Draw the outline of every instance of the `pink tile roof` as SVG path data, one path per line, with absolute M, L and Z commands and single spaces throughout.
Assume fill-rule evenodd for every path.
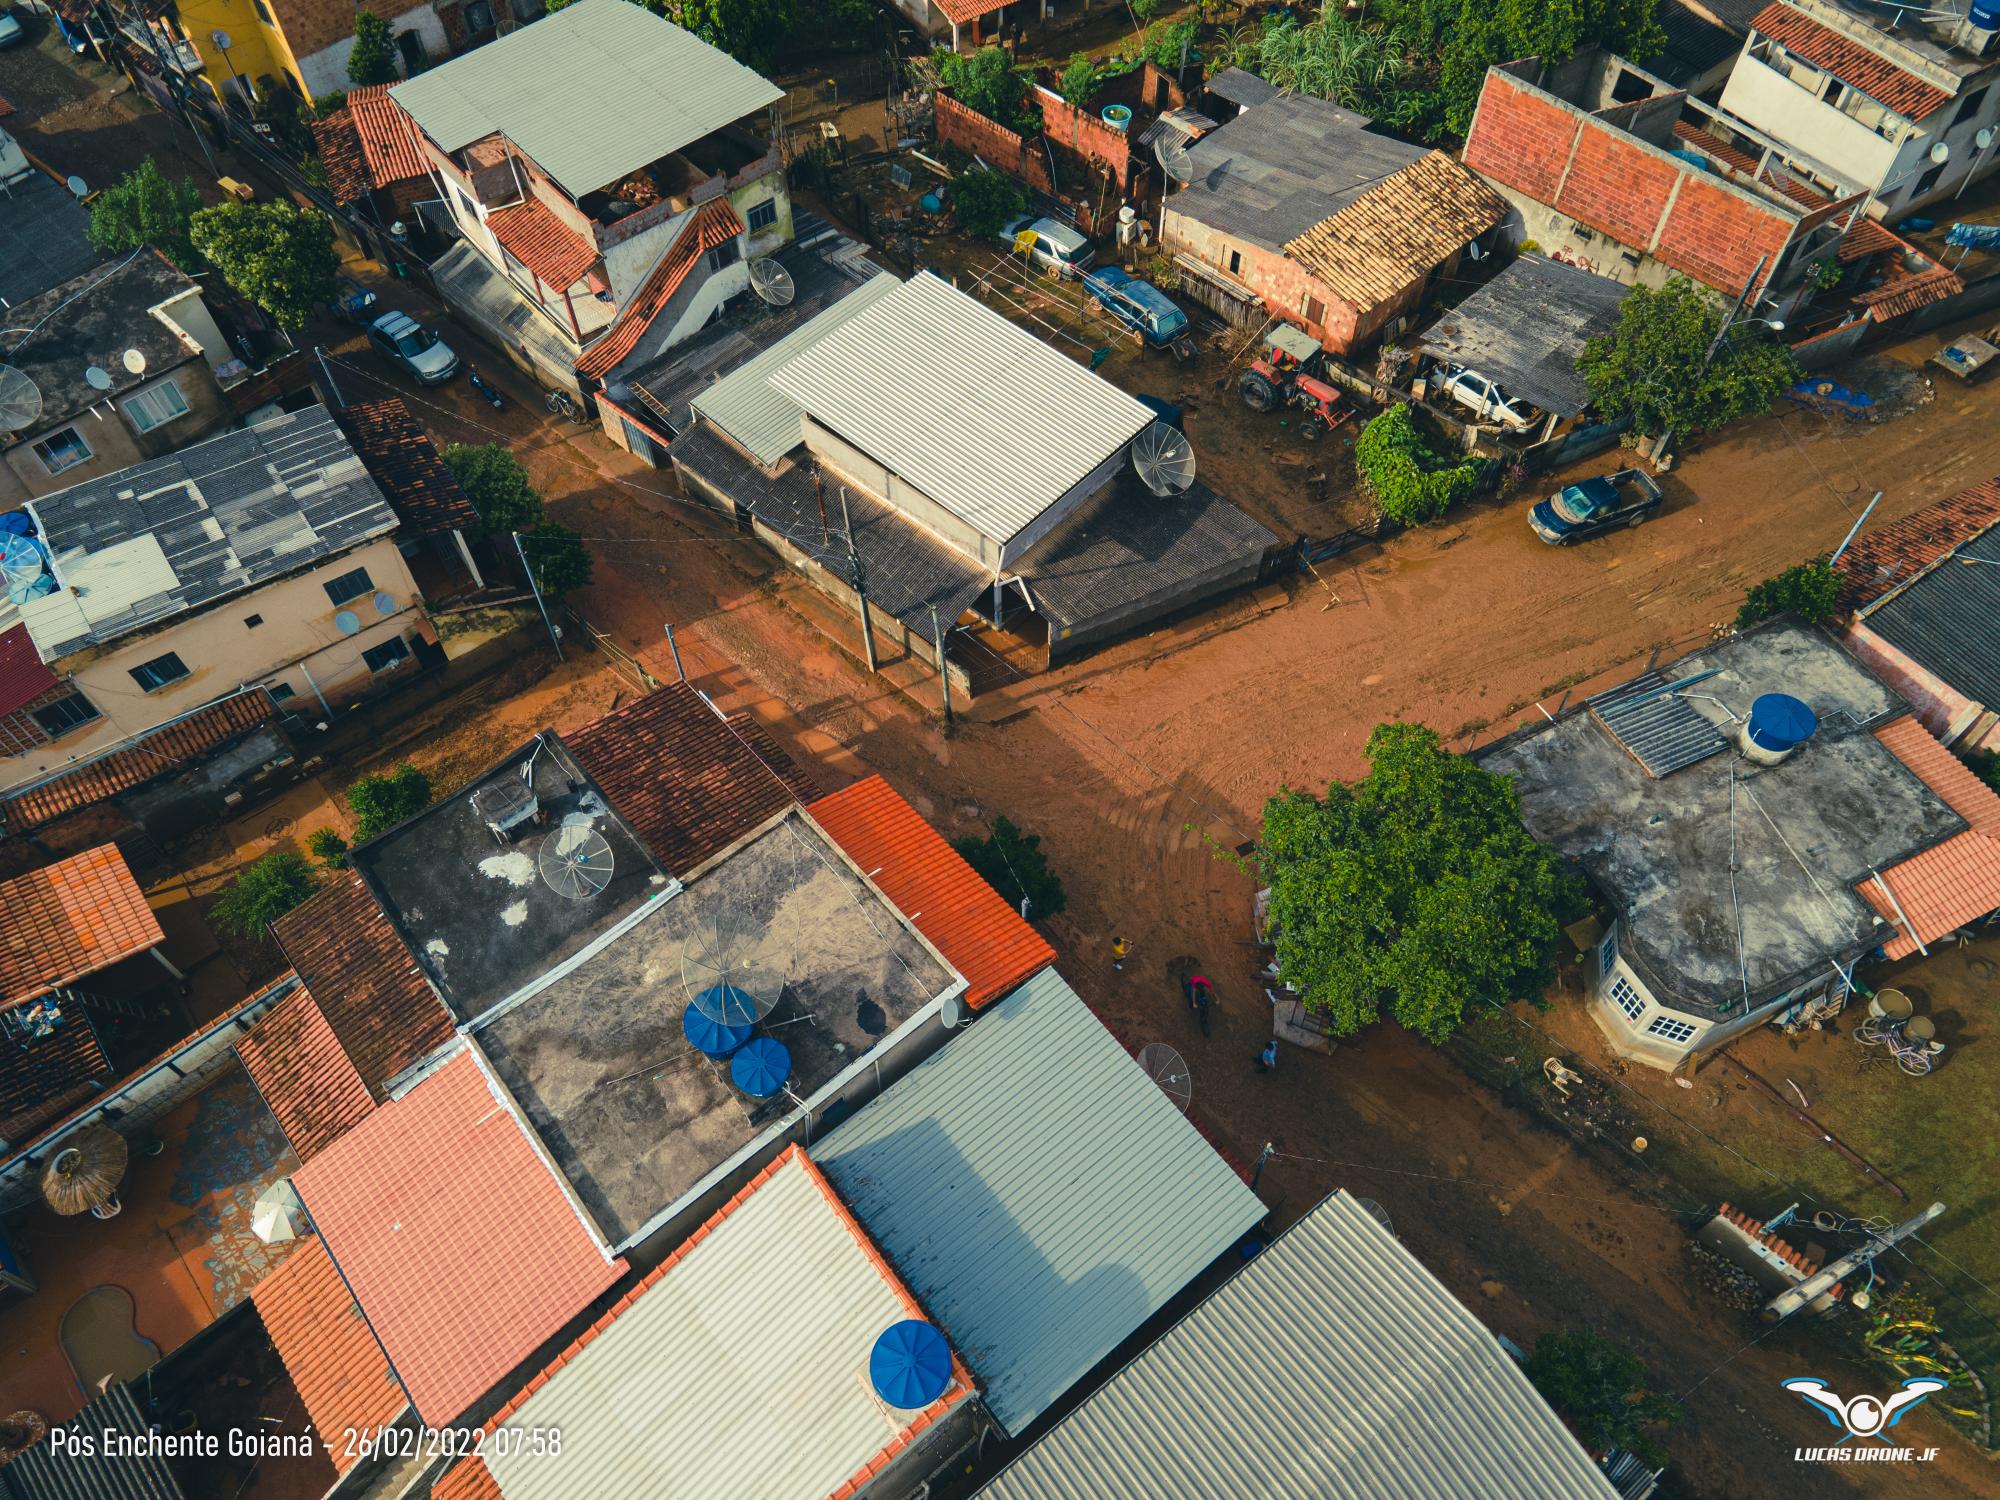
M 468 1049 L 303 1164 L 292 1180 L 426 1425 L 449 1425 L 625 1273 L 625 1261 L 605 1256 L 558 1181 Z
M 389 1426 L 408 1405 L 379 1344 L 333 1264 L 321 1239 L 308 1239 L 251 1291 L 252 1300 L 336 1471 L 344 1474 L 358 1459 L 346 1435 Z
M 1855 888 L 1883 918 L 1896 926 L 1896 935 L 1883 945 L 1888 958 L 1897 959 L 1918 951 L 1918 937 L 1927 945 L 2000 907 L 2000 795 L 1996 795 L 1914 718 L 1905 717 L 1876 730 L 1876 737 L 1971 825 L 1968 830 L 1881 872 L 1896 900 L 1892 905 L 1870 879 Z M 1917 932 L 1914 939 L 1897 919 L 1897 905 Z

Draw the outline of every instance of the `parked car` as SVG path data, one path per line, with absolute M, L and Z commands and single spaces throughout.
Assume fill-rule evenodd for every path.
M 0 47 L 7 47 L 21 42 L 26 35 L 20 20 L 11 8 L 0 4 Z
M 435 335 L 404 313 L 391 311 L 381 315 L 368 328 L 369 341 L 379 353 L 424 385 L 440 384 L 455 375 L 459 368 L 459 357 Z
M 1117 267 L 1103 267 L 1085 271 L 1082 278 L 1086 295 L 1110 314 L 1141 333 L 1147 344 L 1156 347 L 1170 347 L 1187 332 L 1189 322 L 1187 315 L 1161 290 Z
M 1567 545 L 1621 526 L 1636 526 L 1658 513 L 1664 498 L 1656 481 L 1641 469 L 1629 468 L 1571 485 L 1533 506 L 1529 513 L 1529 524 L 1538 537 L 1552 545 Z
M 1482 420 L 1497 421 L 1509 427 L 1526 428 L 1535 421 L 1537 413 L 1528 403 L 1508 396 L 1499 384 L 1482 375 L 1455 364 L 1445 363 L 1438 366 L 1428 375 L 1429 389 L 1469 409 Z
M 1027 254 L 1031 262 L 1048 273 L 1064 278 L 1076 276 L 1093 261 L 1094 253 L 1088 240 L 1076 229 L 1052 219 L 1022 216 L 1004 225 L 997 238 L 1011 250 L 1022 231 L 1033 231 L 1035 239 Z

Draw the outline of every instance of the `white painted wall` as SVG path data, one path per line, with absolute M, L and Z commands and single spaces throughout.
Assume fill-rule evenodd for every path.
M 311 93 L 316 96 L 326 93 L 344 91 L 353 86 L 345 70 L 356 40 L 351 35 L 330 46 L 299 60 L 300 71 Z M 431 4 L 426 3 L 400 15 L 391 22 L 392 42 L 394 33 L 416 31 L 433 66 L 452 56 L 452 47 L 442 21 Z
M 1839 84 L 1829 83 L 1825 101 L 1747 52 L 1740 56 L 1721 97 L 1721 108 L 1808 159 L 1823 165 L 1831 175 L 1866 188 L 1890 181 L 1899 155 L 1899 146 L 1842 112 L 1830 100 L 1838 95 Z
M 606 274 L 617 306 L 622 309 L 636 293 L 659 260 L 679 237 L 693 211 L 692 209 L 663 221 L 606 250 L 603 257 Z

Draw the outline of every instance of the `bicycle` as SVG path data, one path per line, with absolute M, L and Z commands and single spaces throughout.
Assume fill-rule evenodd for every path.
M 560 388 L 552 388 L 546 394 L 546 406 L 551 413 L 563 416 L 573 421 L 581 420 L 578 415 L 580 408 L 576 400 L 566 391 Z

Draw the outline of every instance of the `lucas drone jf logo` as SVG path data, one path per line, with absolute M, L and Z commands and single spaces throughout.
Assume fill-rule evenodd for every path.
M 1945 1380 L 1921 1375 L 1904 1381 L 1901 1389 L 1883 1398 L 1867 1392 L 1843 1398 L 1818 1377 L 1799 1377 L 1782 1381 L 1784 1387 L 1815 1408 L 1844 1435 L 1831 1447 L 1795 1449 L 1795 1460 L 1847 1462 L 1884 1461 L 1929 1461 L 1939 1450 L 1898 1447 L 1887 1434 L 1902 1418 L 1932 1395 L 1948 1388 Z M 1864 1444 L 1847 1446 L 1854 1438 L 1876 1438 L 1881 1447 Z

